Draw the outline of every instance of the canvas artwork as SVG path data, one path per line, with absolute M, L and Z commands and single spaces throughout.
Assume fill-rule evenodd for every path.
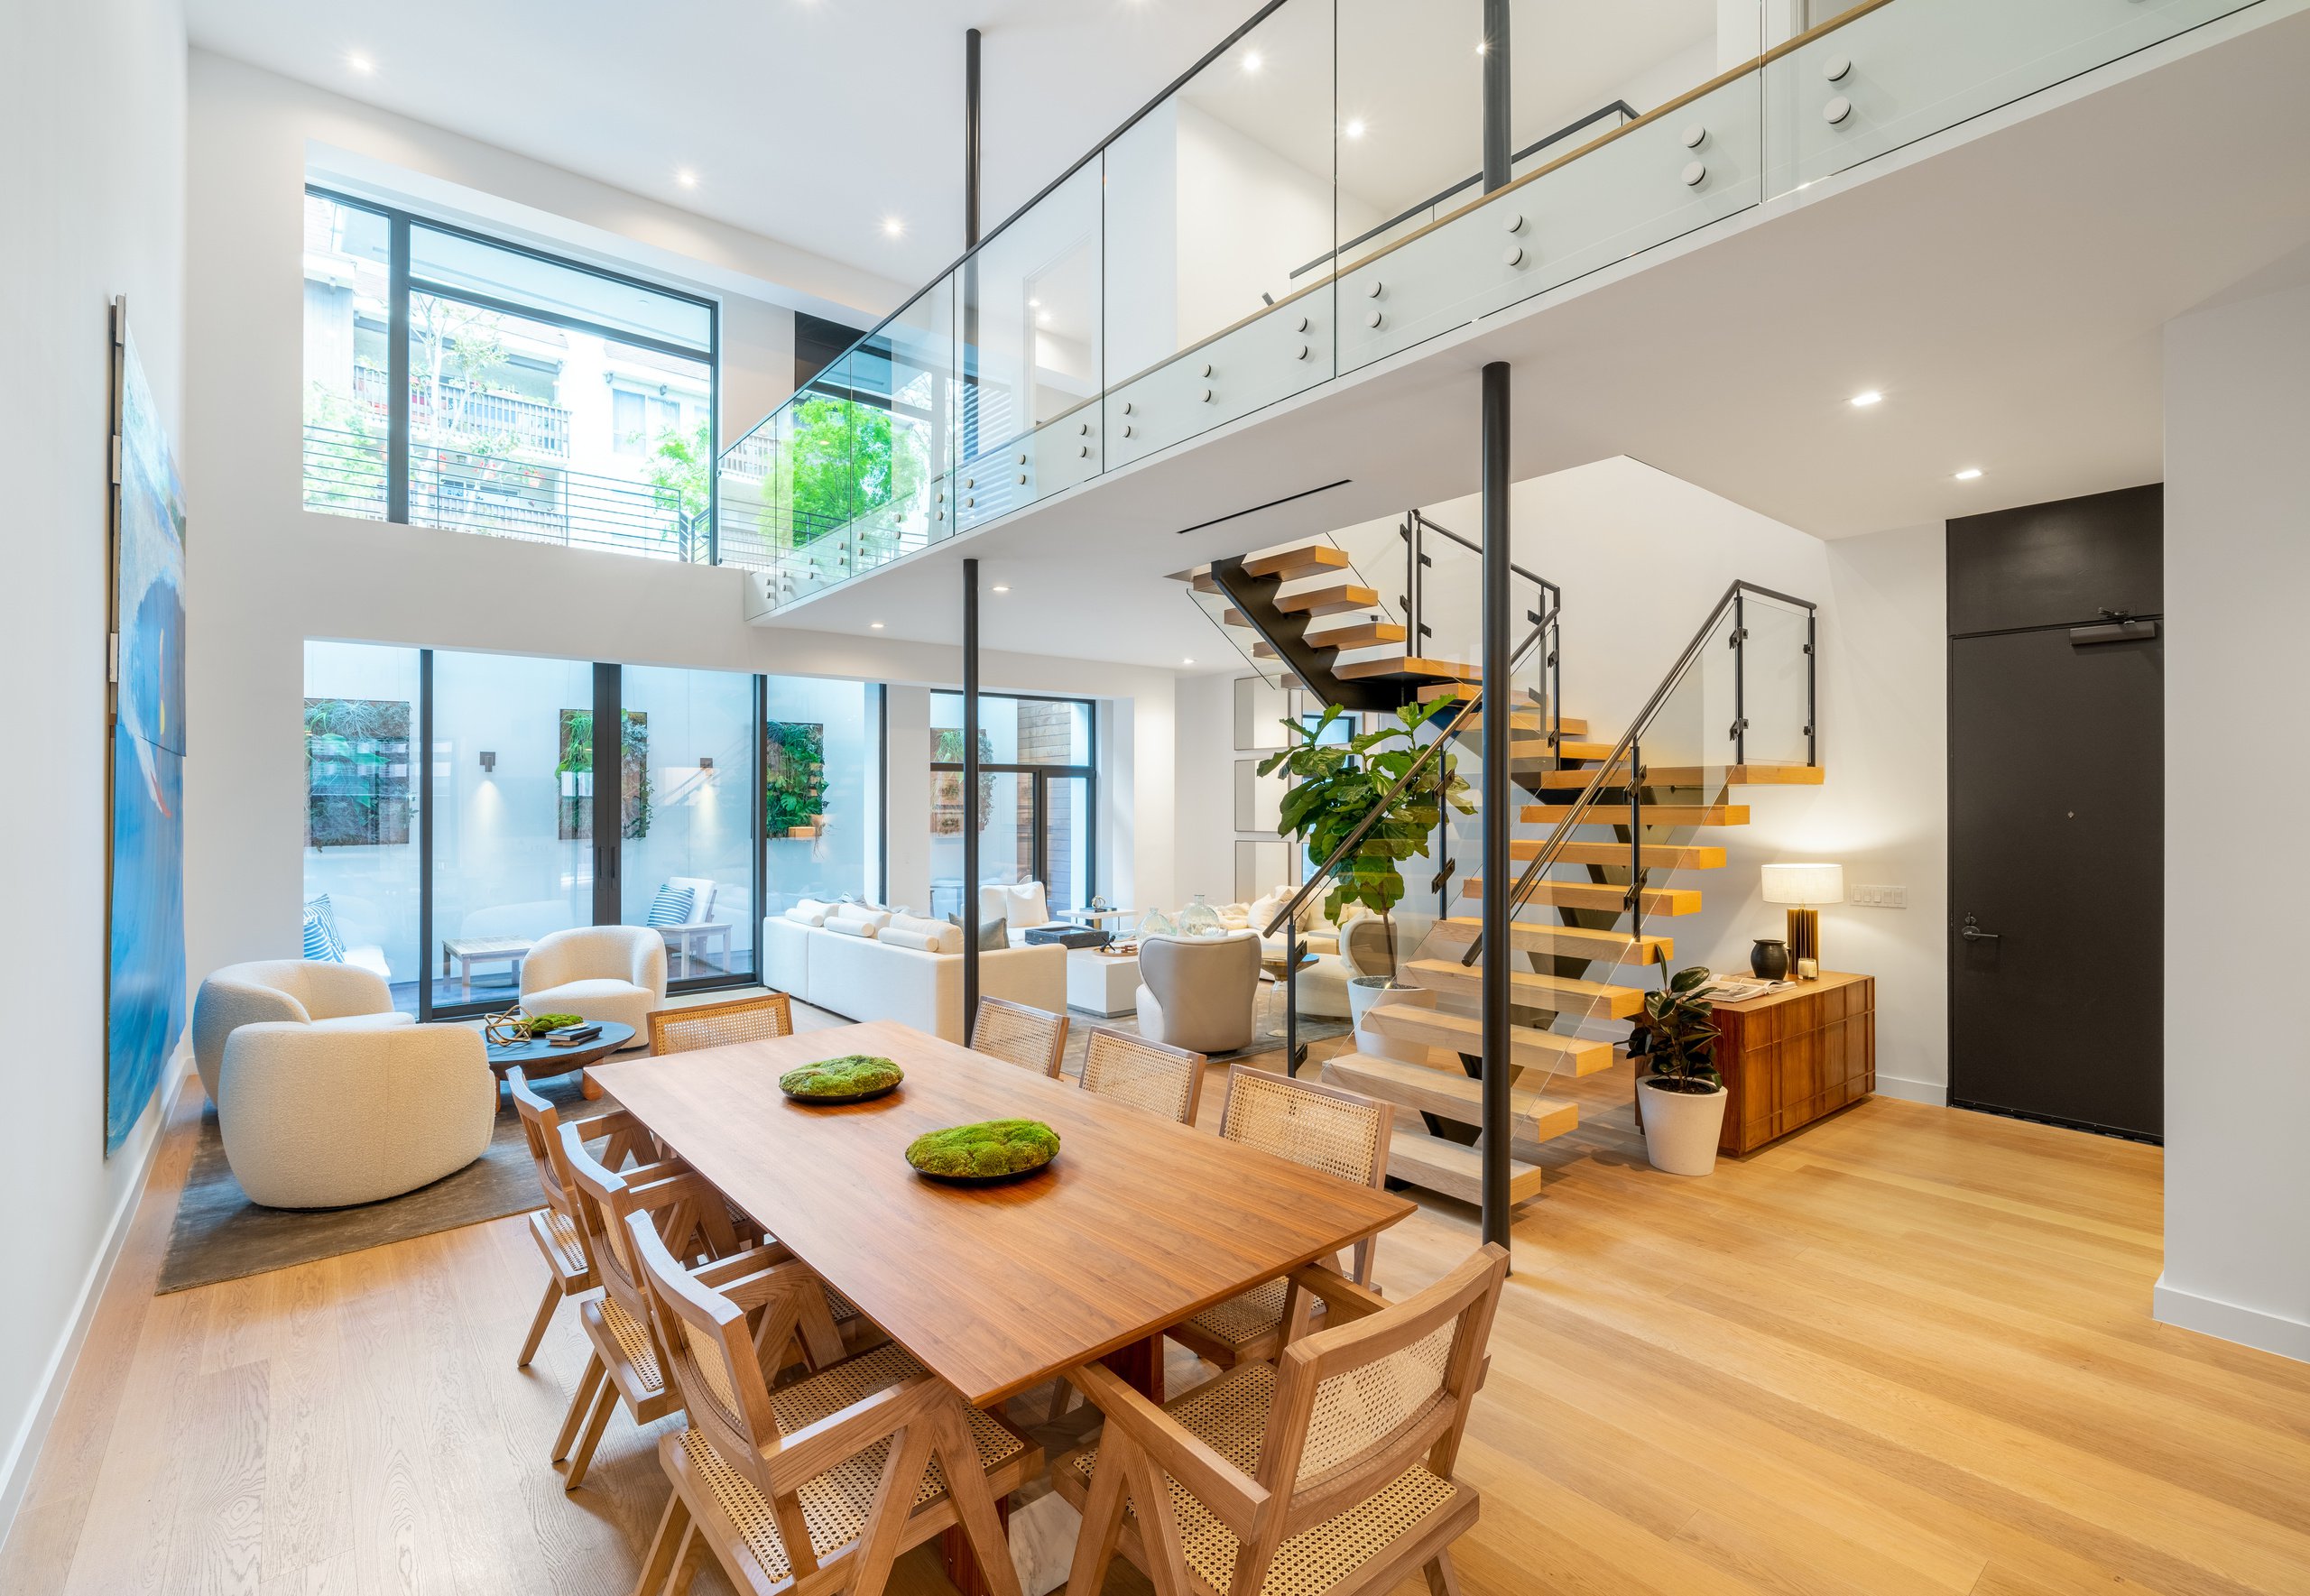
M 112 621 L 116 664 L 111 741 L 106 1125 L 106 1155 L 122 1144 L 156 1091 L 186 1018 L 186 960 L 183 918 L 184 607 L 184 510 L 171 448 L 127 330 L 125 303 L 115 303 L 114 442 L 119 468 L 112 509 Z

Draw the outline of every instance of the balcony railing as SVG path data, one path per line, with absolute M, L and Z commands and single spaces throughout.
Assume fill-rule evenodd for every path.
M 411 382 L 410 417 L 413 429 L 474 441 L 506 439 L 525 451 L 565 458 L 569 449 L 570 412 L 563 407 L 518 395 L 472 388 L 461 383 L 445 382 L 439 384 L 439 417 L 432 383 L 417 377 Z M 382 425 L 387 417 L 392 390 L 387 374 L 372 367 L 354 367 L 353 394 L 356 402 Z
M 725 558 L 762 572 L 762 602 L 774 609 L 1319 386 L 2262 0 L 1869 0 L 1792 39 L 1768 37 L 1761 0 L 1719 0 L 1713 32 L 1686 41 L 1637 33 L 1654 21 L 1602 22 L 1581 44 L 1622 64 L 1585 105 L 1517 102 L 1506 109 L 1511 180 L 1488 194 L 1468 191 L 1465 174 L 1483 167 L 1483 54 L 1474 0 L 1410 9 L 1379 0 L 1272 0 L 1179 80 L 856 344 L 724 455 L 718 491 Z M 1561 46 L 1561 8 L 1511 0 L 1511 55 Z
M 574 471 L 559 465 L 420 443 L 410 447 L 407 523 L 670 560 L 701 563 L 712 558 L 711 516 L 704 510 L 686 511 L 676 493 L 648 484 Z M 389 463 L 384 438 L 308 423 L 304 429 L 304 503 L 310 510 L 382 521 L 389 511 Z

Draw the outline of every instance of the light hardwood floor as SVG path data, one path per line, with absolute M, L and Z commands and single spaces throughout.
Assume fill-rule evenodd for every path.
M 1526 1212 L 1463 1470 L 1486 1494 L 1483 1521 L 1457 1554 L 1467 1591 L 2028 1595 L 2131 1591 L 2310 1592 L 2310 1368 L 2151 1323 L 2146 1309 L 2159 1261 L 2160 1155 L 2153 1149 L 1886 1099 L 1868 1102 L 1698 1182 L 1652 1172 L 1629 1130 L 1626 1075 L 1569 1084 L 1590 1123 L 1550 1148 L 1551 1185 Z M 514 1219 L 162 1298 L 149 1295 L 200 1094 L 181 1105 L 0 1569 L 0 1592 L 23 1593 L 624 1592 L 665 1493 L 648 1436 L 614 1422 L 584 1490 L 567 1496 L 544 1457 L 583 1349 L 574 1323 L 559 1322 L 530 1371 L 512 1368 L 541 1268 Z M 1435 1201 L 1382 1241 L 1379 1277 L 1391 1294 L 1417 1288 L 1474 1245 L 1473 1212 Z M 896 1588 L 910 1595 L 947 1590 L 926 1548 L 907 1560 Z M 1119 1564 L 1110 1591 L 1147 1588 Z

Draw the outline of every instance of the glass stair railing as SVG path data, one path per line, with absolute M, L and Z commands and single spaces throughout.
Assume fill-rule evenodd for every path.
M 720 457 L 716 558 L 754 572 L 748 612 L 764 614 L 1622 262 L 2263 0 L 1869 0 L 1790 38 L 1771 32 L 1762 0 L 1722 0 L 1697 12 L 1689 39 L 1618 14 L 1602 0 L 1511 0 L 1510 50 L 1545 54 L 1575 34 L 1597 64 L 1582 103 L 1531 89 L 1506 108 L 1511 151 L 1531 151 L 1502 189 L 1479 195 L 1463 181 L 1483 163 L 1483 0 L 1432 0 L 1413 11 L 1386 0 L 1278 0 L 748 433 Z

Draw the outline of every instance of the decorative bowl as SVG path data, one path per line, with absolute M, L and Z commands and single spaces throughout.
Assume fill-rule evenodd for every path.
M 989 1184 L 1029 1174 L 1047 1167 L 1061 1150 L 1058 1135 L 1041 1121 L 1016 1119 L 991 1121 L 954 1127 L 917 1137 L 905 1150 L 908 1163 L 926 1177 L 964 1184 Z
M 853 1055 L 817 1062 L 787 1072 L 779 1076 L 780 1088 L 788 1097 L 807 1103 L 844 1103 L 869 1101 L 892 1092 L 903 1079 L 903 1071 L 891 1059 L 873 1056 Z

